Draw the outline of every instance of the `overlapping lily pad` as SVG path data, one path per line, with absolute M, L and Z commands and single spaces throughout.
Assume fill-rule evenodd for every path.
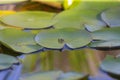
M 9 25 L 23 28 L 24 29 L 37 29 L 46 28 L 51 26 L 55 23 L 53 22 L 51 22 L 51 20 L 55 14 L 53 13 L 48 12 L 36 11 L 25 11 L 23 12 L 18 12 L 14 14 L 3 16 L 1 17 L 1 21 L 6 24 Z
M 89 11 L 89 9 L 98 10 L 98 12 L 100 12 L 108 8 L 117 7 L 115 6 L 120 6 L 120 4 L 119 0 L 81 0 L 81 1 L 78 6 L 74 7 L 73 9 L 79 10 L 77 9 L 82 10 L 88 9 Z
M 94 41 L 91 43 L 90 43 L 89 47 L 94 48 L 100 50 L 111 50 L 120 49 L 120 40 L 110 40 L 106 41 Z
M 89 25 L 90 26 L 88 27 L 93 27 L 93 31 L 96 30 L 103 28 L 107 25 L 101 21 L 101 20 L 97 18 L 98 13 L 99 14 L 97 10 L 66 10 L 68 11 L 64 11 L 59 14 L 55 16 L 56 17 L 52 19 L 57 22 L 56 23 L 55 25 L 54 23 L 54 27 L 57 28 L 71 28 L 69 27 L 80 29 L 84 29 L 84 26 L 87 27 L 89 26 L 85 26 L 85 25 Z M 92 32 L 92 29 L 91 30 Z
M 1 44 L 2 44 L 11 49 L 17 52 L 25 53 L 29 53 L 37 51 L 42 49 L 42 46 L 36 44 L 34 40 L 35 34 L 29 32 L 25 32 L 21 30 L 15 29 L 11 29 L 13 28 L 9 29 L 0 30 L 0 40 Z
M 119 29 L 120 31 L 120 27 L 115 27 L 113 28 L 107 28 L 95 31 L 91 33 L 93 38 L 92 44 L 91 42 L 89 46 L 89 47 L 102 50 L 119 49 L 120 47 L 120 43 L 119 45 L 120 41 L 120 37 L 119 33 L 120 35 Z
M 120 32 L 120 27 L 115 27 L 113 28 L 108 28 L 96 31 L 92 32 L 92 36 L 94 40 L 120 40 L 120 34 L 119 36 Z
M 35 38 L 35 39 L 38 44 L 47 48 L 60 49 L 64 47 L 66 45 L 70 48 L 79 48 L 84 46 L 91 42 L 92 38 L 91 40 L 91 35 L 85 30 L 79 30 L 72 28 L 67 28 L 65 29 L 53 29 L 45 31 L 42 31 L 38 34 L 37 35 Z
M 18 63 L 19 62 L 18 59 L 12 56 L 6 55 L 1 53 L 0 56 L 0 70 L 2 70 L 10 68 L 14 63 Z
M 120 7 L 113 7 L 113 8 L 105 10 L 106 11 L 103 11 L 101 15 L 103 21 L 104 19 L 104 22 L 106 22 L 108 26 L 113 27 L 120 27 Z
M 106 72 L 111 76 L 115 78 L 120 79 L 120 57 L 116 58 L 112 56 L 107 56 L 105 59 L 105 61 L 104 59 L 100 66 L 101 69 Z

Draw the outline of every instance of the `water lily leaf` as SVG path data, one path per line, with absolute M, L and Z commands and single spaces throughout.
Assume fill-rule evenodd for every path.
M 53 13 L 48 12 L 36 11 L 25 11 L 23 12 L 18 12 L 14 14 L 3 16 L 1 17 L 1 21 L 6 24 L 9 25 L 23 28 L 28 29 L 37 29 L 49 27 L 54 24 L 51 22 L 51 20 L 55 14 Z
M 74 7 L 75 10 L 87 10 L 85 9 L 90 10 L 88 9 L 98 10 L 98 12 L 100 12 L 108 8 L 117 7 L 115 6 L 120 6 L 120 4 L 119 0 L 113 0 L 115 1 L 111 0 L 81 0 L 78 6 Z M 86 6 L 86 4 L 87 4 L 87 5 Z M 107 5 L 106 6 L 106 4 L 107 4 Z
M 74 72 L 67 72 L 69 73 L 64 73 L 60 76 L 59 80 L 87 80 L 88 79 L 88 75 L 80 73 Z
M 103 11 L 101 15 L 102 19 L 102 21 L 103 19 L 105 23 L 106 22 L 108 26 L 113 27 L 119 27 L 120 25 L 120 7 L 113 7 L 113 8 L 105 10 L 104 13 Z
M 106 72 L 111 76 L 115 78 L 120 79 L 120 57 L 116 58 L 115 58 L 112 56 L 107 56 L 103 61 L 100 66 L 101 69 Z
M 109 40 L 107 41 L 94 41 L 88 45 L 89 47 L 94 48 L 100 50 L 107 50 L 120 49 L 120 40 Z
M 24 76 L 23 75 L 22 80 L 34 80 L 32 79 L 39 80 L 57 80 L 61 74 L 63 72 L 61 71 L 51 71 L 47 72 L 39 72 L 26 74 L 26 76 Z
M 7 69 L 11 67 L 14 63 L 18 63 L 19 62 L 18 59 L 12 56 L 3 54 L 0 54 L 0 70 Z
M 43 46 L 47 48 L 59 49 L 63 48 L 64 45 L 66 45 L 70 48 L 78 48 L 82 47 L 86 45 L 90 42 L 91 42 L 91 35 L 85 30 L 79 30 L 71 28 L 67 29 L 53 29 L 45 31 L 42 31 L 38 34 L 37 35 L 35 38 L 35 39 L 38 44 Z
M 25 53 L 29 53 L 34 52 L 38 50 L 42 49 L 42 47 L 36 44 L 34 40 L 35 34 L 28 32 L 24 32 L 24 31 L 12 28 L 10 29 L 5 29 L 0 31 L 0 42 L 7 47 L 17 52 Z
M 91 33 L 93 38 L 93 39 L 98 40 L 120 40 L 120 34 L 119 36 L 120 32 L 120 27 L 115 27 L 113 28 L 108 28 L 96 31 L 95 31 Z
M 5 0 L 1 0 L 0 3 L 1 4 L 5 4 L 14 3 L 26 1 L 27 0 L 9 0 L 11 1 Z
M 0 11 L 0 17 L 3 16 L 13 14 L 16 12 L 14 11 Z M 3 29 L 7 28 L 11 28 L 12 27 L 4 24 L 0 21 L 0 30 Z
M 64 11 L 59 14 L 55 16 L 53 20 L 56 21 L 56 24 L 54 24 L 55 29 L 56 28 L 67 28 L 65 27 L 69 28 L 70 27 L 80 29 L 84 29 L 84 25 L 86 28 L 85 24 L 91 26 L 92 27 L 96 27 L 96 26 L 98 27 L 94 30 L 99 29 L 100 29 L 104 27 L 105 26 L 107 25 L 101 21 L 101 20 L 97 18 L 98 12 L 99 11 L 93 10 L 95 11 L 91 10 L 80 10 L 82 11 L 78 10 L 66 10 L 68 11 Z

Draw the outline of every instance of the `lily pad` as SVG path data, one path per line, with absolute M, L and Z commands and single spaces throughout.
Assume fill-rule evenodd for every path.
M 88 46 L 92 48 L 94 48 L 100 50 L 111 50 L 120 49 L 120 40 L 109 40 L 107 41 L 92 41 Z
M 25 53 L 29 53 L 37 51 L 42 49 L 43 47 L 39 45 L 36 44 L 34 40 L 35 34 L 28 32 L 24 32 L 24 31 L 12 28 L 10 29 L 5 29 L 0 31 L 0 42 L 5 46 L 17 52 Z
M 60 76 L 59 80 L 87 80 L 88 79 L 88 75 L 80 73 L 74 72 L 66 72 L 68 73 L 64 73 Z
M 100 66 L 101 69 L 106 72 L 111 76 L 115 78 L 120 79 L 120 57 L 116 58 L 115 58 L 112 56 L 107 56 L 103 61 Z
M 120 4 L 119 0 L 81 0 L 78 6 L 77 6 L 72 9 L 79 10 L 87 10 L 85 9 L 90 10 L 88 9 L 98 10 L 98 12 L 100 12 L 108 8 L 117 7 L 115 6 L 120 6 Z M 87 4 L 87 5 L 86 6 L 86 4 Z M 106 6 L 106 4 L 107 4 L 107 5 Z
M 66 45 L 70 48 L 79 48 L 84 46 L 91 42 L 92 38 L 91 40 L 91 35 L 85 30 L 79 30 L 72 28 L 67 28 L 65 29 L 53 29 L 45 31 L 42 31 L 36 35 L 38 36 L 35 37 L 35 39 L 38 44 L 47 48 L 60 49 L 64 47 Z
M 120 32 L 120 27 L 115 27 L 113 28 L 107 28 L 96 31 L 95 31 L 91 33 L 94 40 L 120 40 L 120 34 L 119 36 Z
M 18 63 L 19 62 L 18 59 L 12 56 L 3 54 L 1 52 L 0 57 L 0 70 L 2 70 L 10 68 L 14 63 Z
M 87 80 L 88 79 L 88 75 L 80 73 L 72 72 L 63 73 L 62 71 L 49 71 L 47 72 L 41 72 L 31 73 L 24 75 L 23 76 L 21 79 L 22 80 L 34 80 L 32 79 L 39 80 Z
M 98 13 L 99 14 L 97 10 L 92 11 L 94 10 L 80 10 L 82 11 L 78 10 L 67 10 L 65 11 L 64 11 L 60 13 L 53 18 L 53 21 L 57 21 L 56 22 L 53 26 L 56 28 L 60 29 L 61 28 L 69 28 L 73 27 L 71 28 L 83 29 L 87 26 L 84 25 L 88 25 L 94 28 L 95 26 L 96 29 L 94 30 L 103 28 L 107 25 L 99 19 L 97 17 Z M 97 25 L 97 29 L 96 27 Z
M 104 13 L 103 11 L 101 15 L 102 19 L 102 21 L 103 19 L 105 23 L 106 22 L 108 26 L 113 27 L 119 27 L 120 25 L 120 7 L 113 7 L 113 8 L 105 10 Z
M 9 25 L 23 28 L 24 29 L 37 29 L 46 28 L 51 26 L 55 23 L 51 21 L 51 20 L 55 14 L 53 13 L 48 12 L 36 11 L 25 11 L 23 12 L 18 12 L 14 14 L 3 16 L 1 17 L 1 21 L 6 24 Z
M 25 1 L 27 0 L 9 0 L 11 1 L 5 0 L 1 0 L 0 3 L 1 4 L 5 4 L 16 3 Z
M 50 71 L 48 72 L 41 72 L 31 73 L 27 74 L 22 77 L 22 80 L 34 80 L 32 79 L 37 80 L 57 80 L 61 74 L 63 72 L 59 71 Z

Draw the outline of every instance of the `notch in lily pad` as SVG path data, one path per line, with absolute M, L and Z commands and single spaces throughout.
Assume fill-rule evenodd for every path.
M 65 46 L 66 46 L 71 49 L 81 48 L 81 47 L 85 46 L 91 42 L 92 40 L 91 35 L 85 30 L 80 30 L 72 28 L 66 28 L 64 29 L 54 29 L 42 31 L 36 35 L 35 40 L 38 44 L 46 48 L 55 49 L 61 49 Z
M 21 12 L 18 12 L 14 14 L 3 16 L 1 16 L 1 21 L 5 24 L 12 26 L 19 27 L 23 29 L 41 29 L 50 27 L 54 24 L 54 20 L 53 22 L 52 19 L 55 14 L 55 13 L 46 12 L 42 11 L 25 11 Z

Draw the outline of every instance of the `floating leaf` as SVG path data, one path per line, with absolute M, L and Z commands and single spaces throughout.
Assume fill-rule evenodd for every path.
M 0 17 L 3 16 L 13 14 L 16 12 L 14 11 L 0 11 Z M 0 31 L 2 29 L 9 28 L 11 27 L 4 24 L 0 21 Z
M 59 71 L 51 71 L 47 72 L 40 72 L 34 73 L 26 74 L 26 76 L 22 77 L 22 80 L 34 80 L 32 79 L 37 80 L 57 80 L 61 74 L 63 72 Z
M 108 73 L 109 74 L 111 74 L 109 75 L 115 78 L 120 79 L 120 58 L 118 57 L 119 58 L 115 58 L 112 56 L 107 56 L 103 61 L 100 66 L 102 70 Z
M 53 24 L 51 21 L 51 20 L 55 14 L 53 13 L 38 11 L 25 11 L 23 12 L 17 12 L 17 13 L 5 16 L 2 16 L 1 19 L 2 22 L 8 25 L 19 27 L 27 29 L 35 29 L 46 28 L 52 26 Z
M 105 24 L 101 21 L 101 20 L 97 18 L 98 12 L 99 11 L 93 10 L 95 11 L 91 10 L 66 10 L 68 11 L 64 11 L 59 14 L 56 16 L 55 17 L 53 20 L 54 21 L 56 21 L 56 24 L 54 24 L 55 29 L 56 28 L 66 28 L 67 27 L 68 28 L 73 27 L 71 28 L 84 29 L 84 25 L 86 27 L 85 25 L 88 25 L 92 27 L 96 27 L 97 26 L 96 30 L 97 29 L 100 29 L 104 27 L 105 26 L 107 25 Z
M 94 40 L 120 40 L 120 34 L 119 36 L 120 32 L 120 27 L 115 27 L 113 28 L 108 28 L 96 31 L 92 32 L 92 36 Z
M 74 72 L 67 72 L 69 73 L 64 73 L 60 76 L 59 80 L 87 80 L 88 78 L 89 77 L 85 74 L 78 73 Z
M 81 0 L 80 4 L 77 6 L 73 8 L 76 10 L 87 10 L 91 9 L 94 10 L 98 10 L 98 12 L 102 12 L 100 11 L 104 10 L 108 8 L 111 8 L 116 6 L 120 6 L 120 4 L 119 0 Z M 106 6 L 106 4 L 107 4 L 107 5 Z
M 106 10 L 104 12 L 103 11 L 101 15 L 102 19 L 102 21 L 103 19 L 105 23 L 106 22 L 108 26 L 113 27 L 119 27 L 120 25 L 120 7 L 113 7 L 113 8 Z
M 89 33 L 87 31 L 83 30 L 79 30 L 71 28 L 67 29 L 55 29 L 44 31 L 42 31 L 38 34 L 37 35 L 35 38 L 35 39 L 38 44 L 43 46 L 47 48 L 60 49 L 65 45 L 66 45 L 70 48 L 78 48 L 82 47 L 86 45 L 91 41 L 91 37 Z
M 5 0 L 1 0 L 0 3 L 0 4 L 4 4 L 15 3 L 26 1 L 27 0 L 9 0 L 11 1 Z
M 80 73 L 72 72 L 63 73 L 62 71 L 51 71 L 47 72 L 42 72 L 32 73 L 24 75 L 23 74 L 22 80 L 34 80 L 32 79 L 39 80 L 87 80 L 88 79 L 88 75 Z
M 106 41 L 94 41 L 91 43 L 90 43 L 89 47 L 94 48 L 100 50 L 107 50 L 120 49 L 120 40 L 110 40 Z
M 1 54 L 0 55 L 0 70 L 6 69 L 11 67 L 13 64 L 14 63 L 18 63 L 18 62 L 17 58 L 14 57 L 9 55 Z
M 9 48 L 10 48 L 15 51 L 23 53 L 29 53 L 37 51 L 41 49 L 42 49 L 42 47 L 36 44 L 34 40 L 35 34 L 33 34 L 29 32 L 25 32 L 21 30 L 15 29 L 11 29 L 13 28 L 9 29 L 5 29 L 0 31 L 0 41 L 1 43 Z
M 116 27 L 112 28 L 107 28 L 95 31 L 91 33 L 93 38 L 93 40 L 96 40 L 91 42 L 93 43 L 90 43 L 89 47 L 101 50 L 106 50 L 115 49 L 119 49 L 120 47 L 120 43 L 119 45 L 120 41 L 120 37 L 119 32 L 120 28 L 119 27 Z

